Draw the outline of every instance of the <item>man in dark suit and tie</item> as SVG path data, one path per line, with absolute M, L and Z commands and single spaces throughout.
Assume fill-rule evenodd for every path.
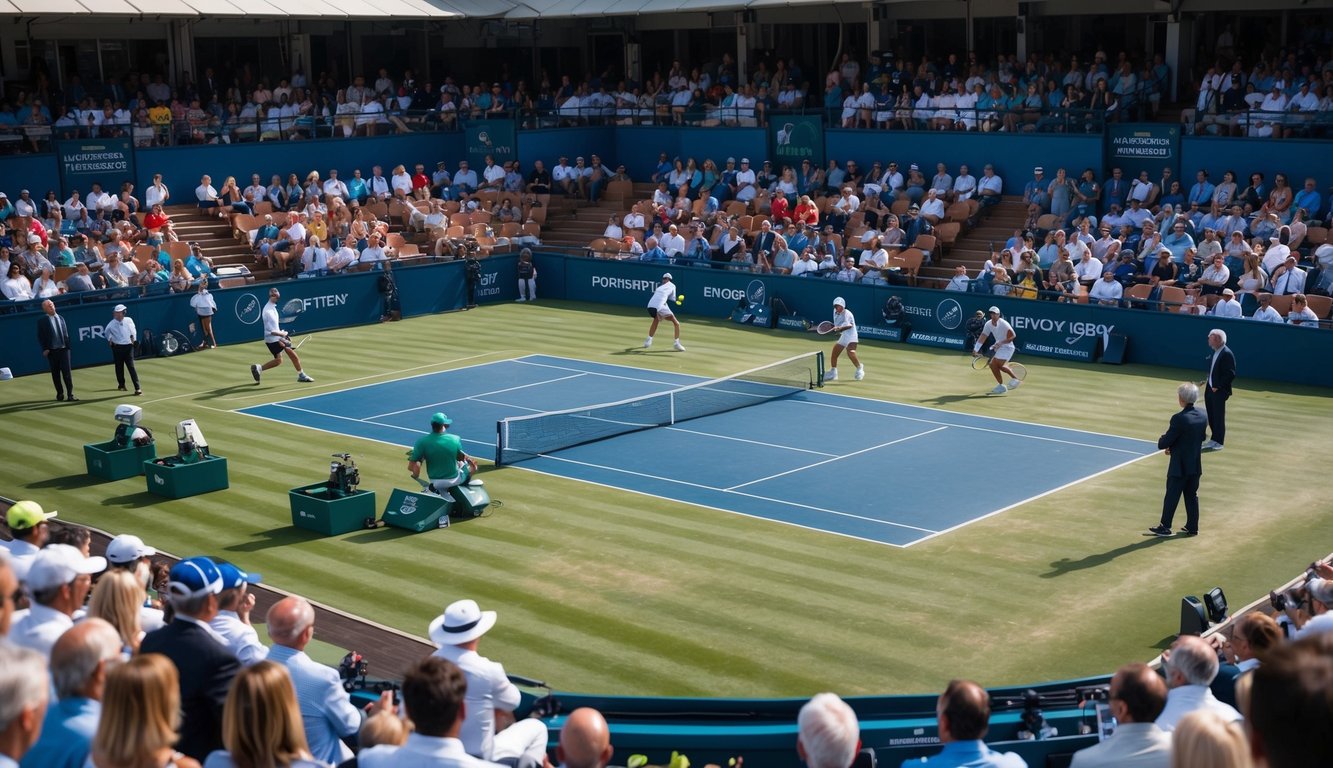
M 43 351 L 43 356 L 47 358 L 58 401 L 77 401 L 73 389 L 70 352 L 70 338 L 66 322 L 56 311 L 54 303 L 48 299 L 41 304 L 46 316 L 38 322 L 38 339 Z
M 1172 416 L 1168 431 L 1159 438 L 1158 447 L 1164 449 L 1169 458 L 1169 464 L 1163 510 L 1159 525 L 1149 529 L 1150 533 L 1163 537 L 1172 536 L 1171 524 L 1176 510 L 1183 493 L 1187 515 L 1186 526 L 1179 532 L 1183 535 L 1192 536 L 1198 533 L 1199 513 L 1198 490 L 1202 472 L 1201 447 L 1207 428 L 1207 418 L 1194 407 L 1198 397 L 1198 386 L 1189 381 L 1178 386 L 1177 393 L 1182 410 Z
M 181 736 L 176 749 L 202 763 L 210 752 L 222 749 L 222 715 L 227 692 L 241 664 L 226 645 L 226 641 L 211 628 L 209 622 L 219 613 L 219 595 L 222 590 L 223 578 L 217 566 L 206 557 L 193 557 L 178 562 L 170 571 L 166 597 L 176 612 L 172 623 L 145 636 L 140 646 L 140 653 L 160 653 L 171 659 L 179 673 L 182 715 Z
M 1202 450 L 1209 451 L 1222 450 L 1225 437 L 1225 411 L 1226 403 L 1232 393 L 1232 384 L 1236 375 L 1236 364 L 1234 354 L 1226 345 L 1227 337 L 1225 330 L 1214 329 L 1209 332 L 1208 344 L 1215 351 L 1210 358 L 1208 378 L 1203 382 L 1205 406 L 1211 439 L 1204 443 Z

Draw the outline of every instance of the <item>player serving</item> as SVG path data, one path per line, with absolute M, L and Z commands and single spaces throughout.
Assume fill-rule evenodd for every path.
M 1009 363 L 1016 351 L 1014 330 L 1010 324 L 1002 318 L 1000 309 L 996 306 L 991 306 L 988 311 L 989 316 L 976 340 L 973 351 L 974 356 L 980 356 L 982 346 L 987 337 L 993 338 L 994 342 L 989 367 L 998 384 L 989 394 L 1002 395 L 1019 386 L 1021 382 L 1014 370 L 1010 368 Z M 1010 379 L 1006 387 L 1002 374 L 1008 374 Z
M 278 305 L 280 293 L 276 287 L 269 290 L 269 300 L 261 312 L 264 334 L 264 339 L 272 358 L 262 365 L 251 364 L 251 372 L 256 384 L 261 383 L 261 372 L 281 365 L 284 352 L 289 357 L 298 374 L 297 382 L 314 382 L 313 378 L 304 373 L 300 359 L 290 340 L 290 333 L 280 328 Z
M 643 344 L 644 349 L 650 348 L 661 320 L 666 319 L 674 325 L 674 343 L 673 348 L 677 351 L 685 351 L 680 339 L 681 332 L 680 323 L 672 311 L 671 305 L 673 301 L 679 306 L 683 301 L 684 295 L 677 296 L 672 276 L 669 272 L 663 274 L 661 284 L 655 290 L 647 306 L 648 314 L 653 318 L 648 335 Z
M 835 381 L 838 377 L 837 367 L 839 358 L 845 348 L 848 358 L 856 368 L 854 380 L 863 380 L 865 373 L 864 366 L 860 363 L 856 351 L 859 339 L 854 314 L 846 309 L 845 300 L 841 297 L 833 299 L 833 327 L 829 332 L 839 332 L 840 334 L 832 349 L 830 369 L 825 373 L 825 381 Z

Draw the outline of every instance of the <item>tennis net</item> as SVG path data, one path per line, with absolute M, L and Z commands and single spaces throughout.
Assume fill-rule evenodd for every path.
M 771 401 L 823 385 L 823 352 L 813 352 L 725 377 L 654 394 L 566 410 L 506 418 L 497 422 L 496 465 L 502 465 L 615 436 L 668 425 Z

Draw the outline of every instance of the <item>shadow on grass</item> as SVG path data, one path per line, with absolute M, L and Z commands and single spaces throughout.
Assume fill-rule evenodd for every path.
M 987 393 L 981 392 L 977 393 L 948 395 L 942 395 L 922 402 L 931 403 L 937 405 L 943 405 L 975 399 L 983 399 L 989 396 Z
M 357 544 L 377 544 L 416 535 L 417 532 L 407 529 L 384 525 L 372 530 L 367 530 L 346 536 L 345 542 Z M 437 529 L 427 529 L 423 534 Z
M 646 355 L 677 354 L 679 353 L 670 346 L 672 342 L 668 341 L 665 347 L 657 348 L 645 348 L 640 345 L 632 347 L 626 348 L 620 351 L 613 352 L 610 354 L 619 356 L 632 355 Z
M 30 483 L 23 487 L 30 489 L 45 489 L 74 490 L 112 482 L 117 482 L 84 473 L 76 474 L 50 478 Z
M 248 391 L 258 393 L 257 385 L 254 381 L 218 388 L 204 394 L 198 395 L 195 399 L 204 401 L 218 399 L 226 396 Z
M 258 533 L 256 539 L 238 544 L 233 545 L 223 548 L 229 552 L 257 552 L 320 538 L 326 538 L 323 534 L 294 526 L 290 525 Z
M 166 500 L 166 498 L 149 492 L 145 490 L 137 493 L 108 497 L 101 501 L 102 506 L 114 506 L 128 508 L 144 507 L 153 505 Z
M 26 413 L 36 411 L 41 411 L 58 408 L 75 408 L 88 404 L 95 404 L 118 400 L 130 402 L 133 398 L 127 398 L 122 394 L 116 392 L 116 395 L 100 397 L 81 397 L 77 402 L 58 401 L 51 399 L 34 400 L 19 402 L 11 402 L 0 407 L 0 415 L 15 413 Z
M 1065 558 L 1052 562 L 1050 571 L 1040 574 L 1041 578 L 1056 578 L 1072 572 L 1093 568 L 1106 564 L 1118 557 L 1170 541 L 1171 539 L 1153 536 L 1137 542 L 1129 544 L 1101 553 L 1091 554 L 1077 560 Z

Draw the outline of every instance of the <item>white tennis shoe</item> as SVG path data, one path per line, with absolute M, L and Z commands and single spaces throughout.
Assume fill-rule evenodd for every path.
M 682 352 L 686 351 L 684 347 L 679 340 L 675 340 L 673 346 L 674 350 Z
M 308 383 L 313 383 L 315 380 L 304 372 L 298 372 L 297 382 Z
M 1021 381 L 1017 379 L 1012 379 L 1008 382 L 1007 386 L 1009 390 L 1017 389 L 1021 385 Z
M 653 341 L 653 337 L 647 337 L 643 344 L 643 348 L 650 348 Z
M 864 366 L 859 366 L 856 370 L 854 376 L 854 380 L 860 381 L 864 379 L 865 375 L 865 371 Z
M 990 394 L 995 395 L 1003 395 L 1007 393 L 1008 389 L 1005 385 L 1001 384 L 997 384 L 995 388 L 990 391 Z
M 829 368 L 825 373 L 824 381 L 836 381 L 838 378 L 837 368 Z

